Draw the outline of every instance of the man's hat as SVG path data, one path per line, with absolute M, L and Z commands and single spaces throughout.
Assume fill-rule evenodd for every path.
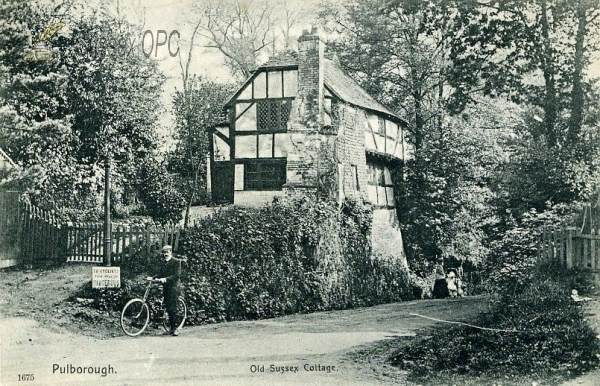
M 163 246 L 162 250 L 163 252 L 166 251 L 172 251 L 172 246 L 170 245 L 167 245 Z

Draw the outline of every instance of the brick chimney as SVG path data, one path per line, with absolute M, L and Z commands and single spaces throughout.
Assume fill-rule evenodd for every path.
M 324 88 L 323 83 L 324 73 L 323 69 L 324 61 L 324 44 L 321 40 L 317 28 L 313 27 L 311 32 L 304 30 L 298 41 L 298 61 L 299 65 L 298 82 L 298 93 L 300 101 L 300 121 L 307 124 L 320 124 L 323 120 L 323 92 Z

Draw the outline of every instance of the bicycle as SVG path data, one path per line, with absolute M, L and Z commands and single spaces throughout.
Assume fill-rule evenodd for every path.
M 150 321 L 150 308 L 147 301 L 149 296 L 150 291 L 154 285 L 160 283 L 154 279 L 147 278 L 148 283 L 142 298 L 135 298 L 128 301 L 123 308 L 121 312 L 120 321 L 121 328 L 126 335 L 131 336 L 138 336 L 146 329 Z M 178 302 L 178 314 L 183 317 L 177 328 L 179 329 L 183 327 L 187 316 L 187 306 L 183 297 L 180 295 Z M 164 298 L 159 305 L 163 313 L 162 318 L 162 324 L 165 331 L 169 331 L 170 329 L 167 310 L 163 306 Z

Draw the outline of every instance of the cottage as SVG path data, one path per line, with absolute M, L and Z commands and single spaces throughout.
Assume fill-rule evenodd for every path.
M 212 136 L 209 169 L 211 194 L 215 202 L 254 206 L 271 202 L 274 197 L 289 197 L 301 194 L 322 194 L 326 188 L 341 201 L 345 197 L 362 197 L 370 201 L 374 207 L 373 249 L 383 255 L 404 257 L 402 242 L 395 206 L 394 192 L 390 165 L 406 161 L 411 155 L 411 148 L 405 137 L 405 121 L 373 98 L 339 68 L 334 60 L 325 58 L 324 45 L 314 28 L 311 33 L 305 31 L 298 41 L 298 53 L 289 53 L 274 57 L 258 68 L 226 104 L 227 121 L 215 128 Z

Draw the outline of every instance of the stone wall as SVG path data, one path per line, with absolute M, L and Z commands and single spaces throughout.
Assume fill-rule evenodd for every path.
M 383 258 L 396 258 L 401 260 L 404 266 L 408 267 L 407 261 L 403 245 L 403 239 L 397 214 L 395 209 L 375 209 L 373 213 L 372 243 L 374 255 Z

